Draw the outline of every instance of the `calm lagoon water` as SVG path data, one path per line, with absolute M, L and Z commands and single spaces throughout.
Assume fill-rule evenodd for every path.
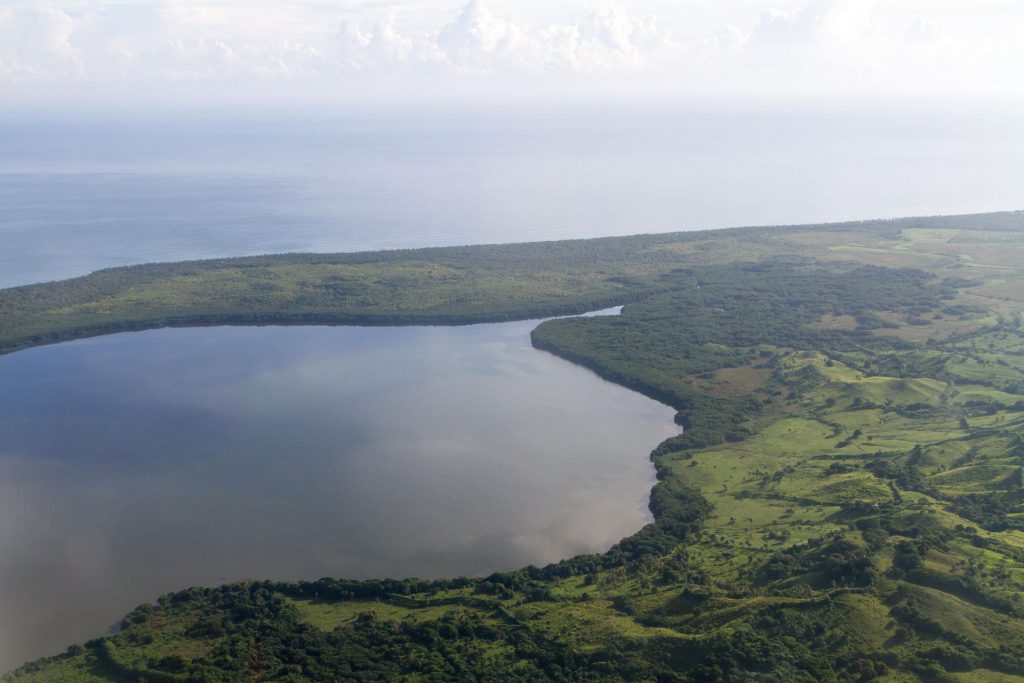
M 528 335 L 536 321 L 451 328 L 211 328 L 161 330 L 84 340 L 0 356 L 0 670 L 102 633 L 130 608 L 168 591 L 247 578 L 379 577 L 473 575 L 602 550 L 648 521 L 647 496 L 654 477 L 647 452 L 675 432 L 672 410 L 530 346 Z

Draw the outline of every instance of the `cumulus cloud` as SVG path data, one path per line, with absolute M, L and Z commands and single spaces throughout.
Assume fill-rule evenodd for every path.
M 743 53 L 744 75 L 759 74 L 798 90 L 857 88 L 878 92 L 927 92 L 950 94 L 949 88 L 1005 94 L 1020 94 L 1023 72 L 1020 67 L 1024 52 L 1024 33 L 1020 28 L 1021 10 L 973 8 L 967 3 L 959 11 L 933 12 L 927 20 L 916 12 L 898 11 L 900 3 L 880 4 L 872 0 L 812 0 L 794 12 L 769 11 L 763 14 L 745 42 Z
M 0 73 L 7 75 L 23 74 L 27 76 L 46 79 L 78 75 L 85 69 L 80 52 L 70 41 L 75 29 L 75 20 L 57 7 L 27 8 L 20 11 L 0 11 Z
M 488 72 L 501 68 L 513 68 L 529 64 L 535 59 L 538 46 L 532 38 L 525 35 L 525 31 L 514 23 L 496 15 L 480 0 L 470 0 L 455 20 L 447 24 L 439 33 L 434 41 L 438 51 L 438 56 L 457 68 L 474 72 Z
M 394 14 L 386 22 L 380 23 L 365 32 L 361 27 L 348 21 L 343 21 L 338 31 L 336 44 L 337 52 L 336 56 L 343 68 L 360 71 L 360 70 L 395 67 L 408 63 L 413 55 L 414 45 L 412 40 L 396 31 L 394 24 Z
M 737 0 L 715 0 L 734 7 L 734 23 L 694 31 L 690 24 L 701 3 L 664 6 L 661 16 L 646 16 L 626 8 L 630 0 L 609 2 L 566 17 L 554 2 L 524 18 L 496 0 L 472 0 L 450 15 L 415 3 L 297 0 L 281 4 L 227 2 L 197 4 L 180 0 L 125 3 L 112 0 L 52 0 L 52 4 L 28 2 L 0 10 L 0 84 L 95 83 L 145 83 L 157 88 L 163 82 L 245 83 L 306 83 L 325 90 L 361 79 L 383 88 L 395 76 L 395 90 L 416 83 L 499 82 L 504 78 L 539 84 L 546 78 L 585 83 L 622 76 L 658 91 L 689 95 L 767 91 L 817 94 L 823 91 L 891 92 L 908 89 L 942 90 L 953 87 L 1020 94 L 1024 77 L 1024 10 L 990 0 L 947 2 L 923 19 L 914 0 L 808 0 L 783 11 L 758 8 Z
M 418 65 L 470 74 L 597 73 L 640 71 L 676 56 L 673 49 L 678 47 L 667 30 L 660 28 L 653 17 L 634 17 L 615 3 L 589 12 L 569 22 L 540 25 L 522 24 L 501 16 L 482 0 L 470 0 L 455 17 L 436 32 L 417 38 L 399 33 L 395 28 L 394 16 L 367 29 L 345 21 L 339 33 L 339 56 L 345 66 L 378 72 Z
M 546 63 L 583 71 L 591 70 L 621 72 L 642 71 L 669 63 L 679 57 L 680 44 L 674 40 L 670 32 L 660 26 L 654 17 L 635 17 L 628 14 L 621 6 L 613 5 L 589 13 L 573 24 L 550 27 L 541 34 L 548 49 Z
M 592 72 L 641 70 L 669 54 L 673 44 L 668 31 L 659 28 L 653 17 L 634 17 L 617 5 L 608 5 L 569 22 L 534 26 L 515 22 L 496 13 L 482 0 L 472 0 L 437 30 L 416 36 L 397 29 L 395 13 L 383 20 L 367 24 L 341 17 L 331 41 L 328 27 L 291 36 L 281 29 L 290 23 L 264 17 L 253 30 L 252 14 L 236 7 L 192 7 L 167 0 L 149 4 L 119 4 L 96 0 L 73 14 L 56 7 L 13 9 L 0 13 L 0 60 L 8 77 L 109 79 L 124 77 L 183 79 L 203 79 L 244 74 L 262 77 L 307 74 L 408 72 L 412 67 L 472 74 L 541 73 L 553 71 Z
M 813 0 L 797 12 L 785 13 L 776 11 L 765 13 L 752 32 L 749 43 L 750 53 L 754 56 L 785 65 L 795 61 L 824 63 L 831 67 L 871 68 L 892 37 L 888 35 L 872 0 Z

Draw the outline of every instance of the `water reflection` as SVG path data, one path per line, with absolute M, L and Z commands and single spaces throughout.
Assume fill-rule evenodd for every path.
M 453 328 L 209 328 L 125 334 L 31 350 L 0 358 L 0 670 L 96 635 L 135 605 L 170 590 L 253 577 L 282 578 L 473 575 L 603 549 L 648 521 L 646 501 L 653 474 L 645 453 L 674 432 L 671 409 L 596 378 L 589 372 L 529 347 L 532 322 Z

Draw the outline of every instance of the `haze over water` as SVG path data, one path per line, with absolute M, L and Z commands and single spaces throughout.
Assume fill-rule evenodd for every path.
M 1024 176 L 1024 117 L 1015 111 L 882 101 L 878 103 L 628 109 L 572 106 L 523 108 L 387 108 L 259 118 L 171 113 L 72 119 L 8 114 L 0 126 L 0 287 L 80 275 L 101 267 L 148 262 L 292 251 L 341 251 L 574 238 L 734 226 L 813 222 L 1022 208 L 1018 180 Z

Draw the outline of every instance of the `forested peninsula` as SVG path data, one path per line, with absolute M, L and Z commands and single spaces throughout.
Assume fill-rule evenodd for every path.
M 674 407 L 684 431 L 650 453 L 659 479 L 649 498 L 654 521 L 605 552 L 476 578 L 376 580 L 258 581 L 183 590 L 137 608 L 125 617 L 121 629 L 5 675 L 7 681 L 290 681 L 453 680 L 506 681 L 1017 681 L 1024 675 L 1024 212 L 751 228 L 539 243 L 345 254 L 291 254 L 113 268 L 75 279 L 0 290 L 0 354 L 100 334 L 172 326 L 240 324 L 455 324 L 562 316 L 625 303 L 620 317 L 556 317 L 533 330 L 533 344 Z

